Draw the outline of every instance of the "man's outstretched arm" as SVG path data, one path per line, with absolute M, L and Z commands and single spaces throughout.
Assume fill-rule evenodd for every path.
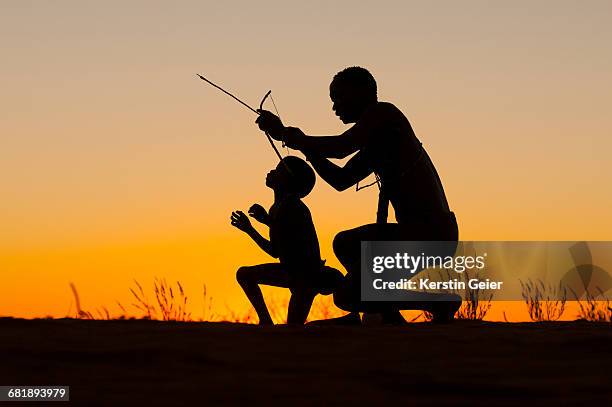
M 306 155 L 308 160 L 312 165 L 316 172 L 330 185 L 338 191 L 343 191 L 360 181 L 373 172 L 360 151 L 349 160 L 344 167 L 340 167 L 329 160 L 321 156 L 307 152 Z
M 261 130 L 266 131 L 273 138 L 278 141 L 284 141 L 289 147 L 303 151 L 308 151 L 329 158 L 344 158 L 353 153 L 361 148 L 369 136 L 369 132 L 367 124 L 357 124 L 352 127 L 340 135 L 334 136 L 309 136 L 303 133 L 299 128 L 291 127 L 285 127 L 277 116 L 270 112 L 261 110 L 259 117 L 256 122 Z
M 317 154 L 323 157 L 342 159 L 353 153 L 361 148 L 366 137 L 365 133 L 354 126 L 343 134 L 335 136 L 309 136 L 303 133 L 299 128 L 289 127 L 285 128 L 284 135 L 284 140 L 288 147 L 306 152 L 307 151 Z

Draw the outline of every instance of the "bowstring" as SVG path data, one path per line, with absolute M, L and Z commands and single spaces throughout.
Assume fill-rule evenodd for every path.
M 271 92 L 269 96 L 274 108 L 276 114 L 282 122 L 282 118 L 278 110 L 276 105 L 272 93 L 271 95 Z M 283 147 L 285 148 L 287 156 L 291 156 L 290 151 L 286 144 L 284 138 L 281 142 Z
M 271 136 L 267 133 L 269 132 L 265 132 L 266 135 L 270 143 L 278 157 L 280 161 L 280 162 L 284 164 L 284 166 L 289 173 L 289 174 L 293 174 L 287 163 L 286 163 L 273 142 Z M 265 95 L 261 101 L 259 106 L 260 110 L 263 110 L 263 106 L 267 98 L 270 97 L 272 100 L 271 92 L 273 91 L 269 90 Z M 280 120 L 280 116 L 278 114 L 275 103 L 273 102 L 274 107 L 279 118 Z M 284 145 L 284 140 L 282 143 L 283 147 Z
M 265 134 L 270 144 L 277 156 L 280 162 L 283 162 L 283 158 L 279 152 L 272 139 L 268 132 L 266 130 Z M 261 101 L 259 107 L 261 112 L 262 109 L 263 111 L 263 105 L 268 97 L 272 94 L 270 89 L 265 95 Z M 257 114 L 261 114 L 258 111 Z M 285 166 L 287 166 L 286 164 L 285 162 Z

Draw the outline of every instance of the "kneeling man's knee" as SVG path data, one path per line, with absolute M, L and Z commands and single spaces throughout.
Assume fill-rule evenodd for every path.
M 236 279 L 239 284 L 242 285 L 247 283 L 249 279 L 248 277 L 249 271 L 249 267 L 243 266 L 239 268 L 238 269 L 236 273 Z

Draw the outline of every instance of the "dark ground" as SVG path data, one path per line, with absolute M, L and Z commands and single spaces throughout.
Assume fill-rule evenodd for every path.
M 448 325 L 414 324 L 404 327 L 319 327 L 291 328 L 282 326 L 262 328 L 256 326 L 224 323 L 167 323 L 151 321 L 109 321 L 0 319 L 0 385 L 71 385 L 71 404 L 94 405 L 277 405 L 387 405 L 392 402 L 403 405 L 558 405 L 610 405 L 612 398 L 612 330 L 610 325 L 583 322 L 535 323 L 477 323 L 459 322 Z

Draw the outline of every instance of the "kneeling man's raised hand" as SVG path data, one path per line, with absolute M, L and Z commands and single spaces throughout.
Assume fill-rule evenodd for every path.
M 250 221 L 246 215 L 241 211 L 233 211 L 230 218 L 231 222 L 231 225 L 245 232 L 250 231 L 253 227 Z

